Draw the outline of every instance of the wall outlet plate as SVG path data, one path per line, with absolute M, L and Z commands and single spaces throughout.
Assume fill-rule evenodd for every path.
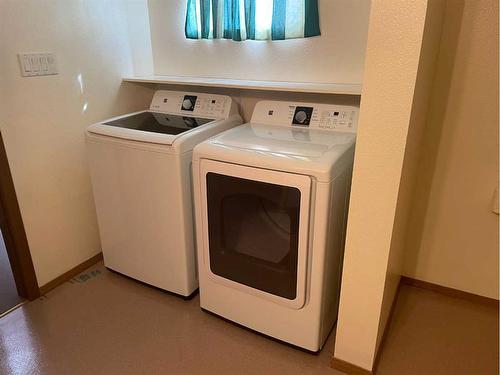
M 58 73 L 55 56 L 53 53 L 19 53 L 18 56 L 22 76 L 25 77 L 35 76 L 54 75 Z

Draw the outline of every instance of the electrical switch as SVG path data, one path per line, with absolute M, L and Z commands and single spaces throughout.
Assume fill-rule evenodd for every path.
M 18 57 L 21 70 L 21 73 L 23 77 L 35 76 L 52 75 L 58 74 L 58 72 L 56 64 L 55 55 L 51 53 L 31 53 L 29 54 L 18 54 Z

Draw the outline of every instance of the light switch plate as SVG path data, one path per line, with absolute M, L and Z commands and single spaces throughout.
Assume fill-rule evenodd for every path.
M 18 56 L 22 77 L 36 76 L 53 75 L 58 74 L 55 55 L 52 53 L 19 53 Z

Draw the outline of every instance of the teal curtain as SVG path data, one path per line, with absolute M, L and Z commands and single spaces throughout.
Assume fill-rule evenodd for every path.
M 187 0 L 185 31 L 186 38 L 193 39 L 231 39 L 236 41 L 251 40 L 280 40 L 296 38 L 306 38 L 320 35 L 318 0 Z

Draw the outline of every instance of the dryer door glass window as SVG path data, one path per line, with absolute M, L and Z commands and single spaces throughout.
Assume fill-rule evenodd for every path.
M 292 300 L 297 296 L 297 272 L 300 202 L 301 194 L 298 188 L 256 181 L 213 173 L 206 173 L 210 269 L 214 274 L 241 284 L 285 298 Z

